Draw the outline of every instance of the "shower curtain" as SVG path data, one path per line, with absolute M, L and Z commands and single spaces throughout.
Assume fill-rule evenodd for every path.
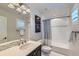
M 50 24 L 50 20 L 45 20 L 43 21 L 44 29 L 44 44 L 46 45 L 50 45 L 51 43 L 51 35 L 50 31 L 51 33 Z

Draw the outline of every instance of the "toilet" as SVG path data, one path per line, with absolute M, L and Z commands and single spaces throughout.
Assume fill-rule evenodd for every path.
M 48 46 L 42 46 L 42 52 L 45 52 L 43 53 L 49 54 L 51 52 L 52 48 Z

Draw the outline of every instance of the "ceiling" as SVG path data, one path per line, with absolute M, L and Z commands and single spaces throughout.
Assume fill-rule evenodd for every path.
M 38 10 L 39 12 L 43 12 L 54 9 L 64 9 L 73 8 L 71 7 L 75 4 L 73 3 L 32 3 L 27 5 L 31 6 L 29 7 L 31 8 L 35 9 L 34 8 Z
M 74 4 L 75 3 L 29 3 L 31 4 L 27 4 L 31 9 L 32 10 L 38 10 L 42 15 L 46 15 L 48 16 L 45 17 L 50 16 L 50 17 L 58 15 L 59 17 L 59 15 L 63 16 L 64 15 L 69 15 L 67 16 L 71 15 L 69 14 Z M 48 13 L 49 15 L 47 15 Z

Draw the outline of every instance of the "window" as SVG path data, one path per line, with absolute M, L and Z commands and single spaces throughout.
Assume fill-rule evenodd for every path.
M 71 15 L 72 19 L 72 23 L 77 21 L 78 19 L 78 8 L 74 9 L 73 10 Z

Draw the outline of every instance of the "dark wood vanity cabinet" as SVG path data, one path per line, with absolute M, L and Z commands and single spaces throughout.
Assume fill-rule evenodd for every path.
M 27 55 L 30 56 L 41 56 L 41 45 L 39 46 L 29 54 Z

